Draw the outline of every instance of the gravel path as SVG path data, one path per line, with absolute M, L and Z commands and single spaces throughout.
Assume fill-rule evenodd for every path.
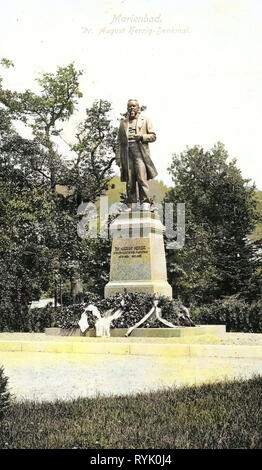
M 110 395 L 116 395 L 131 394 L 139 392 L 154 391 L 167 387 L 197 384 L 241 377 L 248 378 L 256 374 L 262 375 L 262 361 L 258 359 L 204 358 L 193 358 L 181 357 L 177 358 L 159 357 L 102 355 L 33 353 L 0 352 L 0 362 L 4 367 L 5 374 L 9 379 L 9 387 L 11 392 L 16 400 L 30 399 L 37 401 L 54 401 L 58 399 L 66 400 L 78 397 L 96 396 L 97 394 Z
M 67 400 L 75 397 L 94 396 L 98 394 L 113 395 L 129 394 L 153 390 L 158 390 L 164 387 L 198 384 L 206 382 L 243 377 L 248 378 L 255 374 L 262 374 L 262 361 L 258 359 L 205 358 L 138 356 L 130 356 L 71 354 L 32 353 L 0 352 L 0 365 L 4 365 L 4 371 L 9 380 L 10 390 L 16 400 L 30 399 L 38 401 L 53 401 L 57 399 Z M 228 333 L 215 337 L 200 336 L 184 338 L 97 338 L 48 336 L 42 333 L 0 333 L 0 340 L 19 341 L 60 341 L 117 342 L 146 343 L 184 343 L 234 345 L 262 345 L 262 334 L 242 333 Z
M 262 347 L 262 334 L 252 333 L 226 333 L 220 336 L 219 336 L 215 339 L 216 343 L 213 344 L 223 344 L 228 345 L 232 344 L 239 345 L 261 345 Z

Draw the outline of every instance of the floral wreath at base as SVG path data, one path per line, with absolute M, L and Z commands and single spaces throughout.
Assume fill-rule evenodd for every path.
M 107 310 L 103 316 L 95 305 L 89 304 L 82 313 L 78 324 L 82 333 L 84 333 L 89 329 L 88 317 L 92 316 L 92 322 L 95 328 L 97 337 L 110 337 L 110 329 L 112 324 L 124 314 L 125 300 L 122 299 L 119 307 L 114 313 L 114 308 Z M 127 337 L 131 334 L 133 330 L 141 326 L 149 320 L 158 322 L 169 328 L 178 328 L 182 325 L 176 325 L 162 317 L 162 310 L 158 304 L 158 299 L 153 300 L 153 305 L 149 312 L 145 314 L 142 318 L 133 325 L 129 327 L 125 335 Z M 195 326 L 190 317 L 188 309 L 181 304 L 181 307 L 187 320 L 187 326 Z

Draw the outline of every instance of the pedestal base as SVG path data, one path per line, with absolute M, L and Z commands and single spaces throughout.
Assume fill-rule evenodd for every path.
M 133 293 L 137 292 L 142 293 L 155 294 L 159 296 L 163 295 L 172 298 L 172 287 L 165 281 L 160 282 L 152 281 L 124 281 L 120 282 L 109 282 L 105 287 L 105 298 L 113 296 L 118 293 L 124 294 L 125 292 L 129 293 Z
M 157 214 L 144 211 L 145 212 L 123 213 L 115 219 L 110 228 L 111 233 L 113 236 L 110 269 L 110 281 L 105 287 L 105 297 L 111 297 L 118 293 L 148 293 L 167 296 L 172 298 L 172 288 L 167 281 L 166 261 L 165 254 L 163 236 L 165 229 Z

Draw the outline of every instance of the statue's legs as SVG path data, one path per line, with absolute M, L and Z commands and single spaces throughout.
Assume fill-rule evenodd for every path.
M 138 142 L 129 143 L 129 169 L 127 187 L 127 191 L 128 203 L 137 203 L 137 199 L 136 182 L 138 185 L 138 193 L 140 204 L 146 203 L 150 203 L 149 186 L 147 178 L 147 173 L 145 164 L 137 143 Z
M 128 175 L 128 179 L 126 187 L 127 196 L 127 200 L 128 204 L 133 204 L 138 202 L 138 198 L 136 180 L 135 170 L 134 165 L 134 161 L 131 153 L 129 149 Z

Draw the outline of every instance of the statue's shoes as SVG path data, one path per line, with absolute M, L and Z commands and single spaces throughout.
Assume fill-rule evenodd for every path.
M 132 206 L 132 210 L 133 212 L 137 212 L 141 211 L 141 207 L 140 203 L 136 203 L 138 204 L 133 204 Z
M 157 212 L 157 206 L 155 204 L 151 204 L 150 209 L 151 212 Z
M 141 211 L 150 211 L 150 203 L 142 203 L 141 207 Z

